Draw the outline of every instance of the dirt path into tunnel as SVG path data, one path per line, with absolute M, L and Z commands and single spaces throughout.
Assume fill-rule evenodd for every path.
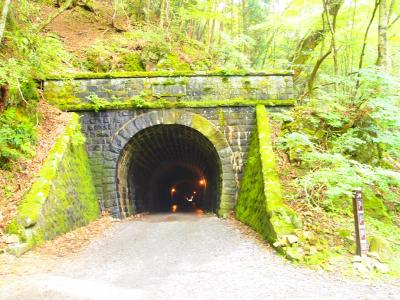
M 148 215 L 128 221 L 116 222 L 106 232 L 76 255 L 70 255 L 61 259 L 45 260 L 41 263 L 48 268 L 40 268 L 34 273 L 9 276 L 0 281 L 0 299 L 396 299 L 400 293 L 400 287 L 380 283 L 374 285 L 341 278 L 324 272 L 318 272 L 294 266 L 275 254 L 267 247 L 261 244 L 253 237 L 243 233 L 243 228 L 230 220 L 219 219 L 213 216 L 201 216 L 178 214 L 162 214 L 158 215 Z

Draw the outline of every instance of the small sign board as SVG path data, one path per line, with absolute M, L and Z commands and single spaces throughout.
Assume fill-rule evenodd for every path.
M 365 223 L 365 216 L 364 211 L 363 198 L 361 188 L 354 189 L 353 207 L 355 227 L 356 243 L 356 255 L 363 256 L 367 254 L 367 243 Z

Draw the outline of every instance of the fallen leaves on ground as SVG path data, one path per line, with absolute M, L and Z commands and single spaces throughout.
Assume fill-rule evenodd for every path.
M 54 266 L 58 263 L 60 259 L 72 254 L 77 253 L 85 247 L 92 241 L 108 229 L 116 221 L 120 221 L 108 216 L 103 216 L 103 217 L 85 226 L 65 234 L 45 243 L 45 244 L 30 251 L 18 258 L 12 255 L 6 253 L 0 254 L 0 276 L 15 276 L 34 274 L 40 272 L 48 272 L 52 270 Z M 0 279 L 0 285 L 2 283 Z
M 35 252 L 46 255 L 51 255 L 59 257 L 63 257 L 71 254 L 76 253 L 86 246 L 94 239 L 106 230 L 111 226 L 114 221 L 120 221 L 108 216 L 104 216 L 97 220 L 92 222 L 85 226 L 77 229 L 73 231 L 67 233 L 47 242 L 41 246 L 35 249 Z

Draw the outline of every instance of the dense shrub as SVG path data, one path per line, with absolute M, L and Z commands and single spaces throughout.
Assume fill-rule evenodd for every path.
M 12 163 L 22 157 L 28 157 L 34 155 L 34 150 L 33 146 L 36 142 L 36 131 L 34 122 L 30 119 L 19 112 L 14 108 L 9 108 L 0 115 L 0 168 L 11 169 Z
M 375 70 L 363 70 L 359 76 L 359 88 L 356 79 L 335 78 L 336 88 L 317 93 L 316 97 L 295 108 L 292 112 L 285 116 L 278 117 L 281 121 L 283 130 L 278 142 L 279 148 L 285 150 L 290 160 L 298 163 L 298 176 L 292 183 L 297 191 L 293 199 L 305 199 L 307 203 L 321 208 L 325 211 L 351 215 L 351 204 L 352 190 L 357 187 L 362 187 L 365 196 L 366 206 L 370 208 L 367 212 L 371 216 L 387 222 L 391 221 L 391 215 L 397 213 L 400 208 L 400 174 L 398 164 L 400 157 L 400 97 L 397 92 L 399 81 Z

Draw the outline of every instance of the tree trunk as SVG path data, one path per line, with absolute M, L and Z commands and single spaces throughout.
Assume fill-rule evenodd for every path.
M 247 31 L 246 28 L 247 30 L 246 26 L 247 28 L 246 19 L 246 4 L 245 0 L 242 0 L 242 29 L 243 27 L 242 33 L 245 34 L 246 34 Z
M 164 28 L 164 24 L 165 12 L 165 0 L 161 0 L 160 16 L 160 21 L 159 23 L 161 28 Z
M 4 32 L 7 18 L 9 6 L 10 6 L 11 0 L 6 0 L 3 5 L 3 7 L 0 22 L 0 45 L 2 40 L 2 39 Z
M 164 0 L 165 2 L 165 23 L 167 28 L 169 27 L 170 23 L 170 7 L 169 0 Z
M 231 0 L 231 4 L 230 21 L 230 35 L 231 39 L 233 38 L 233 34 L 234 18 L 234 0 Z
M 333 54 L 334 66 L 334 70 L 336 77 L 338 74 L 338 50 L 336 44 L 336 21 L 339 10 L 343 2 L 344 1 L 338 0 L 340 1 L 334 1 L 322 0 L 326 18 L 329 30 L 330 30 L 331 36 L 331 49 Z M 332 16 L 332 20 L 331 21 L 330 16 Z
M 375 3 L 374 9 L 369 22 L 367 26 L 366 30 L 364 34 L 363 44 L 359 62 L 359 69 L 362 69 L 363 65 L 363 60 L 367 43 L 367 39 L 369 31 L 375 17 L 377 9 L 378 9 L 380 0 L 376 0 Z
M 7 83 L 3 85 L 0 85 L 0 112 L 1 114 L 4 110 L 6 106 L 6 103 L 9 97 L 9 84 Z
M 296 81 L 299 77 L 304 68 L 303 66 L 310 57 L 314 49 L 317 47 L 324 37 L 325 30 L 314 30 L 303 39 L 300 43 L 291 61 L 294 69 L 294 80 Z
M 312 96 L 315 79 L 318 71 L 324 60 L 331 54 L 332 50 L 330 49 L 329 51 L 320 57 L 314 67 L 307 84 L 308 86 L 308 95 L 311 96 Z
M 387 43 L 388 45 L 387 38 L 388 13 L 387 8 L 387 0 L 380 0 L 379 5 L 379 13 L 378 36 L 378 55 L 376 65 L 382 68 L 382 69 L 387 70 L 388 66 L 388 54 Z

